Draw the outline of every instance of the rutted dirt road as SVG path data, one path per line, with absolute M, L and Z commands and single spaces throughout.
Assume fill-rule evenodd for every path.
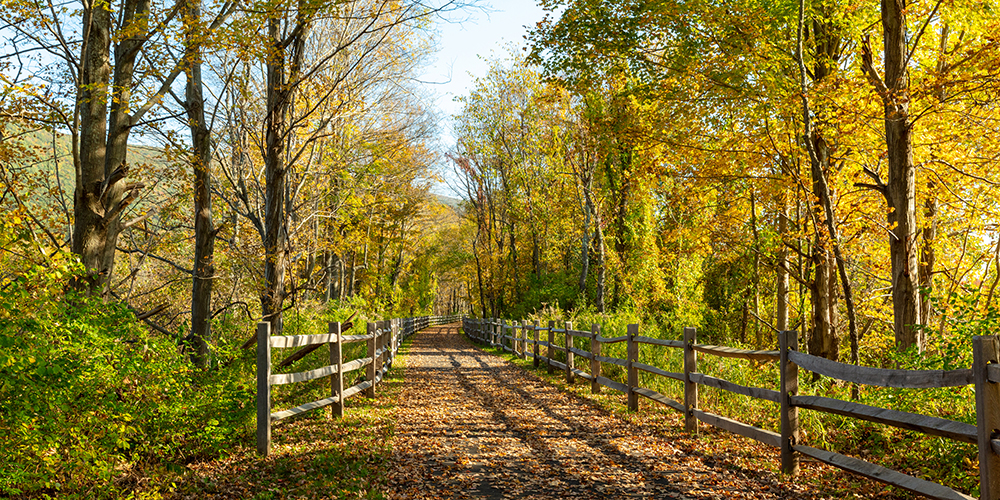
M 459 333 L 459 324 L 427 329 L 416 336 L 408 353 L 405 385 L 398 408 L 390 498 L 503 498 L 534 499 L 669 498 L 673 499 L 734 498 L 762 499 L 820 498 L 784 484 L 776 474 L 736 468 L 723 468 L 702 457 L 690 455 L 645 428 L 625 421 L 583 398 L 561 391 L 522 369 L 477 348 Z

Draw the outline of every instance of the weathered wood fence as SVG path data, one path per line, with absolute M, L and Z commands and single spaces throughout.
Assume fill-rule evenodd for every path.
M 458 321 L 459 316 L 424 316 L 420 317 L 393 319 L 367 323 L 367 332 L 363 335 L 342 335 L 343 324 L 335 322 L 330 323 L 328 333 L 315 335 L 271 336 L 270 323 L 262 322 L 257 325 L 257 419 L 256 444 L 258 453 L 265 456 L 269 453 L 271 441 L 271 427 L 274 422 L 333 404 L 333 416 L 343 416 L 345 400 L 362 392 L 368 397 L 375 397 L 375 386 L 383 379 L 405 338 L 427 327 Z M 271 386 L 308 381 L 326 377 L 330 380 L 330 397 L 314 401 L 283 411 L 271 413 Z M 301 348 L 323 344 L 329 345 L 329 364 L 319 368 L 295 373 L 277 374 L 272 373 L 271 348 Z M 367 342 L 367 356 L 346 362 L 343 358 L 343 345 L 359 342 Z M 366 369 L 364 379 L 348 388 L 344 388 L 344 375 L 362 368 Z
M 793 475 L 797 473 L 799 456 L 804 455 L 854 473 L 936 499 L 970 499 L 974 498 L 940 484 L 915 477 L 849 456 L 804 445 L 799 440 L 798 412 L 800 408 L 841 415 L 978 445 L 981 500 L 1000 500 L 1000 339 L 996 336 L 975 337 L 973 343 L 973 365 L 972 369 L 922 371 L 883 369 L 845 364 L 799 352 L 797 331 L 779 332 L 779 351 L 757 351 L 696 343 L 695 328 L 684 328 L 683 340 L 656 339 L 639 335 L 639 325 L 628 325 L 626 335 L 608 338 L 601 335 L 600 326 L 595 324 L 590 331 L 574 330 L 568 322 L 560 329 L 551 321 L 546 328 L 535 324 L 463 318 L 463 330 L 471 338 L 514 353 L 524 359 L 532 357 L 535 368 L 545 364 L 549 373 L 562 370 L 570 383 L 577 377 L 591 381 L 592 392 L 600 392 L 602 386 L 627 394 L 627 408 L 637 411 L 639 395 L 684 413 L 686 431 L 697 433 L 698 421 L 750 438 L 780 449 L 782 472 Z M 919 389 L 975 385 L 977 425 L 824 397 L 798 395 L 798 368 L 847 382 L 884 387 Z M 698 389 L 702 385 L 780 404 L 780 434 L 698 409 Z M 745 386 L 698 372 L 698 353 L 761 362 L 774 362 L 779 364 L 779 390 Z M 683 350 L 683 373 L 676 373 L 638 362 L 640 346 L 645 344 Z M 638 370 L 683 383 L 685 401 L 679 402 L 638 384 Z M 622 366 L 626 372 L 626 384 L 601 376 L 601 366 L 606 363 Z M 601 345 L 626 342 L 627 359 L 601 356 Z M 590 351 L 574 348 L 573 337 L 590 339 Z M 577 367 L 576 357 L 588 359 L 589 369 L 585 371 Z M 554 352 L 565 353 L 565 363 L 554 359 Z M 554 339 L 556 333 L 562 334 L 563 344 L 558 346 Z M 543 332 L 546 340 L 538 339 Z

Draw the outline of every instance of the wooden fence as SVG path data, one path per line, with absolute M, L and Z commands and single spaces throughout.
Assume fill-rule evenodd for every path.
M 978 445 L 981 500 L 1000 500 L 1000 354 L 1000 339 L 996 336 L 975 337 L 973 343 L 973 368 L 957 370 L 892 370 L 844 364 L 799 352 L 797 331 L 779 332 L 779 351 L 756 351 L 696 343 L 695 328 L 684 328 L 683 340 L 656 339 L 639 335 L 639 325 L 628 325 L 627 335 L 608 338 L 601 335 L 599 325 L 594 325 L 590 331 L 573 330 L 570 322 L 559 328 L 551 321 L 546 327 L 495 320 L 483 320 L 464 318 L 463 329 L 471 338 L 514 353 L 524 359 L 531 356 L 535 367 L 544 362 L 550 374 L 561 369 L 570 383 L 577 377 L 590 380 L 593 393 L 602 386 L 626 393 L 628 410 L 637 411 L 639 395 L 684 413 L 686 431 L 697 433 L 698 421 L 780 448 L 782 471 L 787 474 L 797 474 L 799 456 L 804 455 L 854 473 L 936 499 L 970 499 L 974 498 L 937 483 L 915 477 L 849 456 L 808 446 L 799 442 L 799 408 L 841 415 Z M 798 395 L 798 368 L 846 382 L 885 387 L 919 389 L 975 385 L 977 425 L 824 397 Z M 698 409 L 698 386 L 707 386 L 777 403 L 780 407 L 780 434 Z M 698 353 L 753 361 L 779 363 L 779 390 L 744 386 L 698 372 Z M 676 373 L 638 362 L 639 349 L 642 344 L 683 349 L 683 373 Z M 638 370 L 683 383 L 684 402 L 676 401 L 638 384 Z M 622 366 L 626 372 L 626 384 L 601 376 L 601 366 L 606 363 Z M 601 345 L 626 342 L 626 359 L 601 356 Z M 590 352 L 574 347 L 572 337 L 590 339 Z M 588 359 L 589 371 L 582 370 L 576 366 L 576 356 Z M 565 363 L 553 359 L 556 351 L 565 353 Z M 555 333 L 563 333 L 563 345 L 555 345 Z M 543 332 L 546 340 L 538 339 Z
M 406 337 L 427 327 L 457 321 L 460 316 L 425 316 L 421 317 L 394 319 L 367 323 L 367 332 L 363 335 L 342 335 L 343 324 L 335 322 L 329 324 L 328 334 L 284 336 L 271 336 L 269 322 L 260 322 L 257 329 L 257 419 L 256 444 L 258 453 L 265 456 L 269 453 L 271 441 L 271 427 L 274 422 L 315 409 L 333 405 L 333 414 L 338 417 L 343 416 L 345 400 L 364 391 L 366 397 L 374 397 L 376 386 L 390 367 L 403 341 Z M 308 381 L 328 377 L 331 385 L 330 397 L 311 402 L 283 411 L 271 413 L 271 386 Z M 329 365 L 306 371 L 283 374 L 272 374 L 271 348 L 301 348 L 300 352 L 322 344 L 329 345 Z M 359 342 L 367 342 L 367 356 L 349 361 L 343 360 L 343 345 Z M 362 368 L 366 369 L 364 379 L 348 388 L 344 388 L 344 375 Z M 298 352 L 287 359 L 297 359 Z

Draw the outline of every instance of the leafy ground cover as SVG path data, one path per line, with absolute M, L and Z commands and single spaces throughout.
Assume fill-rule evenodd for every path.
M 348 400 L 343 419 L 333 419 L 328 409 L 317 410 L 279 423 L 272 429 L 272 446 L 270 456 L 263 458 L 257 456 L 252 442 L 236 448 L 232 455 L 223 458 L 192 463 L 180 470 L 168 471 L 157 479 L 157 487 L 167 498 L 196 499 L 203 498 L 273 500 L 306 498 L 313 499 L 352 499 L 357 498 L 384 499 L 396 419 L 395 409 L 402 394 L 406 356 L 402 355 L 394 360 L 393 368 L 377 387 L 375 398 L 356 397 Z

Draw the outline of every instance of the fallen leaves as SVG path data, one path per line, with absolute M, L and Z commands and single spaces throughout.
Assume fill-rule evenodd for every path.
M 848 489 L 814 487 L 820 477 L 833 476 L 846 485 L 847 474 L 813 463 L 804 463 L 802 476 L 794 484 L 777 473 L 777 450 L 712 429 L 698 437 L 683 434 L 678 416 L 654 411 L 619 415 L 621 395 L 584 396 L 583 384 L 568 386 L 557 376 L 534 375 L 514 363 L 471 346 L 454 325 L 428 329 L 416 337 L 409 352 L 404 395 L 397 407 L 397 426 L 387 492 L 391 499 L 453 498 L 524 499 L 570 498 L 574 499 L 625 498 L 719 499 L 813 499 L 849 497 Z M 872 497 L 886 488 L 870 482 L 849 491 Z

